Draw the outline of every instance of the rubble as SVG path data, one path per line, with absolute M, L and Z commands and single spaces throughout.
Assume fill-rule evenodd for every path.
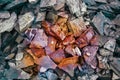
M 61 0 L 1 0 L 0 3 L 0 80 L 103 80 L 101 79 L 110 80 L 116 80 L 120 79 L 119 61 L 120 53 L 120 36 L 119 19 L 120 7 L 119 5 L 120 1 L 118 0 Z

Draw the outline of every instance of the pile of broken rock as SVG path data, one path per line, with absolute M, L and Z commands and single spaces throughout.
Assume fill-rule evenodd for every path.
M 119 0 L 1 0 L 0 3 L 0 61 L 0 80 L 58 80 L 104 80 L 102 79 L 109 80 L 116 80 L 120 79 L 120 34 L 120 23 L 119 25 L 120 19 L 120 9 Z

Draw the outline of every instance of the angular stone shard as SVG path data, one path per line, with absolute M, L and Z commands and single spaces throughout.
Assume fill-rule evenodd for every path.
M 68 35 L 70 36 L 65 36 L 67 37 L 63 40 L 63 44 L 66 45 L 72 44 L 75 43 L 75 37 L 74 39 L 73 35 Z
M 65 52 L 74 56 L 75 56 L 75 52 L 73 51 L 74 47 L 73 45 L 67 45 L 65 48 Z
M 66 35 L 65 34 L 61 29 L 59 25 L 55 25 L 51 27 L 52 32 L 55 34 L 58 39 L 63 40 L 65 39 Z
M 7 11 L 1 11 L 0 14 L 0 18 L 5 19 L 10 17 L 10 13 Z
M 31 24 L 34 19 L 34 16 L 32 12 L 28 12 L 28 13 L 23 14 L 25 15 L 19 16 L 18 24 L 19 22 L 19 28 L 21 32 L 25 30 L 29 27 L 30 27 Z
M 51 59 L 52 58 L 56 63 L 60 63 L 65 57 L 64 50 L 63 49 L 59 49 L 49 55 Z
M 49 56 L 44 56 L 40 58 L 39 58 L 37 62 L 39 65 L 41 70 L 41 68 L 44 68 L 46 70 L 50 68 L 55 69 L 57 66 L 50 58 Z
M 115 39 L 111 39 L 109 40 L 105 43 L 104 48 L 105 48 L 113 52 L 114 52 L 115 47 L 116 43 L 116 40 Z
M 0 22 L 0 33 L 7 31 L 9 32 L 10 31 L 13 29 L 15 22 L 17 18 L 17 16 L 14 12 L 12 13 L 10 18 L 2 22 Z M 6 24 L 7 24 L 7 25 L 6 26 Z
M 86 62 L 88 64 L 92 67 L 94 65 L 90 64 L 93 62 L 91 62 L 95 57 L 97 53 L 98 47 L 96 46 L 87 46 L 83 48 L 83 55 Z
M 40 7 L 47 7 L 54 6 L 56 4 L 56 0 L 41 0 L 40 5 Z
M 108 56 L 111 55 L 112 57 L 113 53 L 112 52 L 103 48 L 103 49 L 98 50 L 100 51 L 100 55 L 104 56 Z
M 21 61 L 17 60 L 19 61 L 16 61 L 16 67 L 19 68 L 23 68 L 34 65 L 34 61 L 32 57 L 28 54 L 25 54 L 22 60 Z
M 48 43 L 48 38 L 44 32 L 43 29 L 38 29 L 38 31 L 37 31 L 35 36 L 31 43 L 30 48 L 33 48 L 31 47 L 35 48 L 36 47 L 37 48 L 46 47 Z
M 71 31 L 72 30 L 73 33 L 75 37 L 81 36 L 80 35 L 85 29 L 86 31 L 86 27 L 84 22 L 82 18 L 77 18 L 79 19 L 75 19 L 71 21 L 68 21 L 68 27 Z
M 78 64 L 77 65 L 78 60 L 78 56 L 73 56 L 75 57 L 71 57 L 63 59 L 61 63 L 58 65 L 59 68 L 65 71 L 72 76 L 73 76 L 74 70 L 77 66 Z
M 44 12 L 39 12 L 37 15 L 35 22 L 36 21 L 37 22 L 46 20 L 45 19 L 45 17 L 46 13 Z
M 81 0 L 66 0 L 66 4 L 67 4 L 71 13 L 76 15 L 78 18 L 81 14 L 81 9 L 80 8 Z
M 104 29 L 103 31 L 104 27 L 104 23 L 108 22 L 110 20 L 104 16 L 102 12 L 98 12 L 100 13 L 97 13 L 94 17 L 92 21 L 94 25 L 98 32 L 102 35 L 104 35 Z
M 46 54 L 48 55 L 56 50 L 55 49 L 55 48 L 57 41 L 54 37 L 49 36 L 48 39 L 48 44 L 45 48 Z
M 53 24 L 55 24 L 56 20 L 57 22 L 58 16 L 59 15 L 57 15 L 53 12 L 48 12 L 46 16 L 46 20 Z

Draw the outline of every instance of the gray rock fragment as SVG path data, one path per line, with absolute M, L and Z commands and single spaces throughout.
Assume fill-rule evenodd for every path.
M 104 23 L 108 22 L 110 20 L 104 16 L 102 12 L 98 12 L 94 17 L 92 21 L 94 25 L 98 32 L 102 35 L 104 35 Z
M 114 54 L 110 51 L 103 48 L 98 51 L 100 51 L 100 55 L 105 56 L 113 55 Z
M 81 11 L 80 6 L 82 2 L 80 1 L 82 0 L 66 0 L 66 4 L 67 4 L 71 13 L 76 15 L 77 17 L 81 15 Z
M 17 79 L 19 75 L 20 71 L 19 71 L 14 68 L 10 67 L 10 69 L 9 70 L 5 70 L 4 75 L 5 73 L 6 78 L 9 80 Z
M 55 6 L 54 5 L 55 10 L 58 10 L 64 7 L 65 3 L 65 0 L 57 0 Z
M 18 24 L 19 22 L 19 28 L 21 32 L 28 28 L 28 26 L 29 28 L 34 19 L 34 16 L 32 12 L 28 12 L 28 13 L 23 14 L 25 15 L 19 16 Z
M 17 79 L 28 79 L 29 80 L 31 76 L 31 75 L 22 70 L 20 70 L 21 72 Z
M 0 18 L 10 18 L 10 13 L 7 11 L 4 11 L 0 12 Z
M 57 80 L 58 76 L 56 74 L 49 71 L 46 73 L 48 79 L 51 80 Z
M 0 22 L 0 33 L 7 31 L 9 32 L 13 29 L 15 22 L 17 18 L 17 16 L 14 12 L 12 13 L 10 18 L 2 22 Z
M 45 14 L 47 14 L 43 12 L 39 12 L 37 15 L 35 22 L 36 20 L 36 22 L 43 21 L 45 18 Z
M 40 7 L 47 7 L 54 6 L 56 4 L 56 0 L 41 0 L 40 5 Z
M 104 48 L 105 48 L 113 52 L 114 52 L 115 47 L 116 43 L 116 40 L 115 39 L 111 39 L 109 40 L 105 43 Z

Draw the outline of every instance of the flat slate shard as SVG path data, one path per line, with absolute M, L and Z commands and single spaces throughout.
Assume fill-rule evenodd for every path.
M 80 8 L 81 0 L 66 0 L 66 4 L 67 4 L 71 13 L 76 15 L 78 18 L 81 14 L 81 9 Z
M 104 35 L 104 29 L 103 31 L 104 27 L 104 23 L 108 22 L 109 20 L 109 19 L 105 17 L 102 13 L 103 12 L 98 12 L 94 17 L 92 21 L 94 25 L 98 32 L 102 35 Z
M 0 22 L 0 33 L 7 31 L 9 32 L 13 29 L 15 22 L 17 18 L 17 16 L 14 12 L 12 13 L 10 18 L 2 22 Z M 7 25 L 6 26 L 6 24 L 7 24 Z
M 56 0 L 41 0 L 40 5 L 40 7 L 47 7 L 54 6 L 56 4 Z
M 43 12 L 39 12 L 37 15 L 35 22 L 36 21 L 37 22 L 45 20 L 45 15 L 47 14 Z
M 104 48 L 105 48 L 113 52 L 114 52 L 115 47 L 116 43 L 116 40 L 115 39 L 111 39 L 109 40 L 105 43 Z
M 21 32 L 28 28 L 28 26 L 29 28 L 31 24 L 34 19 L 34 16 L 32 12 L 28 12 L 28 13 L 23 14 L 25 15 L 19 16 L 18 24 L 19 22 L 19 28 Z
M 10 13 L 7 11 L 1 11 L 0 14 L 0 18 L 5 19 L 10 17 Z
M 98 51 L 100 51 L 100 55 L 105 56 L 113 55 L 114 54 L 110 51 L 103 48 Z

